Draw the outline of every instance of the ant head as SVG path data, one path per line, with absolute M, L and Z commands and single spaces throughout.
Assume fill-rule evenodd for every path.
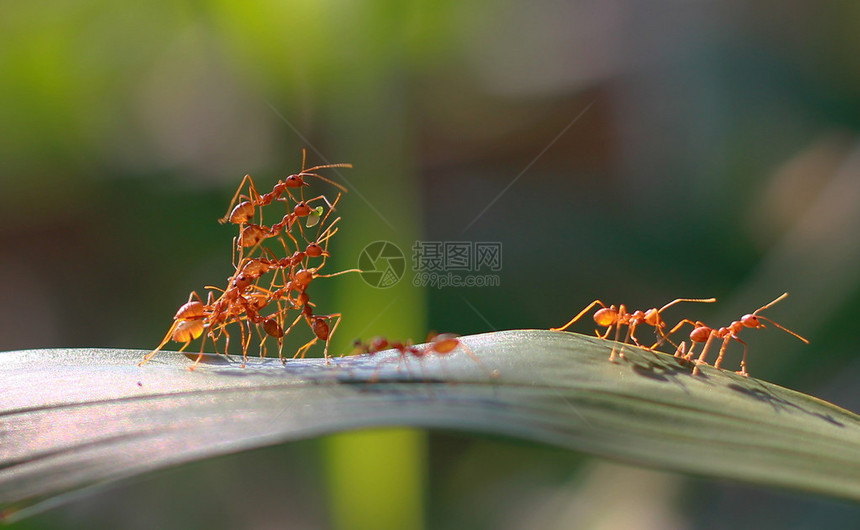
M 316 243 L 310 243 L 306 248 L 305 252 L 307 256 L 312 257 L 318 257 L 329 254 L 318 244 Z
M 752 328 L 764 328 L 764 325 L 755 314 L 747 314 L 742 316 L 740 320 L 741 324 L 745 327 Z
M 296 188 L 309 185 L 303 178 L 302 174 L 294 174 L 287 177 L 284 181 L 285 187 Z
M 712 329 L 706 326 L 697 326 L 690 334 L 690 339 L 694 342 L 706 342 L 710 336 L 713 331 Z
M 310 206 L 305 202 L 303 201 L 296 204 L 293 211 L 294 215 L 298 217 L 305 217 L 309 215 L 312 210 Z
M 594 315 L 594 319 L 598 326 L 607 327 L 617 323 L 619 312 L 614 306 L 609 306 L 611 307 L 599 309 Z
M 252 281 L 251 279 L 243 274 L 239 274 L 234 278 L 232 282 L 232 286 L 240 291 L 244 291 L 248 287 L 251 285 Z
M 662 327 L 666 327 L 665 323 L 660 316 L 660 312 L 656 308 L 652 308 L 647 310 L 644 314 L 644 321 L 649 325 L 657 328 Z

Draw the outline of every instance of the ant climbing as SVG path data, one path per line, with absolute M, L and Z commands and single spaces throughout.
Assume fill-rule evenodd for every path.
M 251 175 L 245 175 L 229 204 L 226 215 L 218 220 L 221 224 L 228 222 L 236 224 L 245 224 L 254 217 L 256 211 L 255 207 L 265 206 L 282 197 L 285 193 L 291 196 L 288 190 L 292 188 L 302 188 L 309 185 L 304 178 L 311 176 L 333 185 L 343 192 L 348 192 L 345 187 L 333 181 L 314 172 L 321 169 L 336 168 L 353 168 L 351 164 L 343 163 L 320 165 L 309 168 L 305 168 L 307 151 L 302 149 L 302 169 L 298 173 L 290 175 L 284 179 L 277 182 L 270 193 L 263 194 L 259 193 Z M 243 194 L 242 191 L 246 183 L 248 184 L 248 194 Z M 309 201 L 299 201 L 293 200 L 297 203 L 305 203 Z M 236 203 L 240 199 L 246 199 L 238 204 Z
M 247 362 L 248 350 L 256 332 L 260 340 L 260 355 L 265 356 L 267 338 L 272 337 L 278 341 L 279 357 L 283 358 L 282 350 L 285 336 L 303 317 L 315 336 L 295 353 L 302 356 L 318 341 L 325 341 L 324 356 L 328 359 L 329 341 L 340 323 L 341 313 L 318 315 L 306 291 L 313 279 L 330 277 L 359 270 L 354 269 L 326 275 L 320 272 L 329 256 L 328 242 L 340 230 L 336 225 L 340 218 L 327 223 L 342 194 L 331 203 L 325 194 L 306 199 L 304 187 L 310 185 L 307 179 L 313 177 L 328 183 L 342 192 L 347 192 L 345 187 L 317 173 L 326 168 L 351 168 L 351 163 L 330 164 L 307 167 L 307 150 L 302 150 L 302 170 L 277 182 L 269 193 L 260 194 L 250 174 L 244 177 L 229 204 L 226 215 L 218 221 L 239 225 L 239 234 L 234 238 L 232 263 L 234 270 L 224 289 L 209 285 L 204 287 L 209 290 L 206 303 L 193 291 L 187 302 L 179 308 L 167 333 L 156 349 L 145 356 L 140 364 L 146 363 L 172 340 L 183 344 L 180 353 L 193 341 L 202 337 L 200 354 L 191 369 L 201 360 L 207 339 L 212 339 L 216 354 L 223 343 L 225 355 L 229 353 L 231 337 L 230 330 L 234 324 L 239 326 L 243 363 Z M 277 223 L 267 226 L 264 222 L 263 209 L 277 201 L 286 205 L 286 213 Z M 265 245 L 266 240 L 276 240 L 284 250 L 279 256 Z M 315 239 L 309 240 L 301 219 L 307 219 L 307 229 L 317 226 Z M 288 328 L 290 311 L 298 310 L 299 314 Z M 269 273 L 274 273 L 269 282 L 262 279 Z
M 341 312 L 327 315 L 316 315 L 313 311 L 315 305 L 311 303 L 306 291 L 313 279 L 332 277 L 351 272 L 363 272 L 359 269 L 349 269 L 330 274 L 317 274 L 322 267 L 322 264 L 316 268 L 302 269 L 290 275 L 291 279 L 287 285 L 277 291 L 275 295 L 279 296 L 284 292 L 297 291 L 296 308 L 301 308 L 301 312 L 284 333 L 288 334 L 303 317 L 314 334 L 314 338 L 298 349 L 294 357 L 304 358 L 307 350 L 319 341 L 324 341 L 324 357 L 327 363 L 331 362 L 328 353 L 331 338 L 336 330 L 342 317 Z M 328 325 L 334 319 L 334 326 Z
M 333 235 L 338 229 L 331 229 L 341 218 L 337 218 L 324 229 L 325 223 L 335 208 L 342 195 L 339 193 L 333 202 L 329 202 L 327 198 L 322 195 L 306 202 L 297 203 L 293 211 L 283 216 L 282 220 L 269 227 L 263 225 L 251 223 L 241 224 L 239 236 L 235 240 L 234 254 L 233 259 L 235 264 L 235 250 L 239 249 L 239 262 L 244 258 L 245 248 L 252 247 L 248 254 L 253 254 L 254 250 L 266 239 L 276 237 L 288 254 L 290 250 L 282 235 L 287 236 L 298 249 L 299 243 L 291 232 L 294 225 L 301 218 L 307 217 L 314 213 L 314 224 L 309 226 L 319 225 L 315 246 L 319 247 L 321 243 Z M 312 209 L 307 203 L 322 198 L 329 208 L 323 217 L 322 212 L 322 205 L 316 209 Z M 301 237 L 307 240 L 304 230 L 299 222 L 298 226 Z
M 629 313 L 624 303 L 617 307 L 613 305 L 608 306 L 599 300 L 595 300 L 585 307 L 582 311 L 561 327 L 551 329 L 551 331 L 564 331 L 588 312 L 594 307 L 599 305 L 601 308 L 594 313 L 593 317 L 598 326 L 607 328 L 605 332 L 601 335 L 599 331 L 596 333 L 599 338 L 606 339 L 613 327 L 615 327 L 614 343 L 608 361 L 615 362 L 617 356 L 624 358 L 624 351 L 618 351 L 617 343 L 620 337 L 621 327 L 626 325 L 627 331 L 623 343 L 627 344 L 631 339 L 636 346 L 642 347 L 635 335 L 636 328 L 640 325 L 647 325 L 655 328 L 655 332 L 662 337 L 648 349 L 653 350 L 669 337 L 662 331 L 668 326 L 660 315 L 664 310 L 680 302 L 697 302 L 710 303 L 715 302 L 716 298 L 700 299 L 694 299 L 680 298 L 668 303 L 659 309 L 653 308 L 643 311 L 639 310 Z
M 787 292 L 759 308 L 752 313 L 742 316 L 740 320 L 734 321 L 728 326 L 719 328 L 712 328 L 700 321 L 693 321 L 685 319 L 678 323 L 668 334 L 672 334 L 685 324 L 691 324 L 694 328 L 690 334 L 691 344 L 690 351 L 685 353 L 685 345 L 682 341 L 674 356 L 692 360 L 696 343 L 704 343 L 703 350 L 696 360 L 693 375 L 697 375 L 701 372 L 699 366 L 707 363 L 706 359 L 712 342 L 718 339 L 723 341 L 714 365 L 715 368 L 720 368 L 729 342 L 733 340 L 742 344 L 744 348 L 740 371 L 735 373 L 748 377 L 747 362 L 748 344 L 737 336 L 744 328 L 761 329 L 767 327 L 760 320 L 766 321 L 778 328 L 792 335 L 805 343 L 810 344 L 807 339 L 758 313 L 779 302 L 788 296 Z

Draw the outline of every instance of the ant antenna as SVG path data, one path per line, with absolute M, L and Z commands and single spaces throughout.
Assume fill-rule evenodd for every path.
M 681 302 L 696 302 L 711 303 L 716 302 L 716 298 L 698 299 L 693 299 L 679 298 L 681 299 L 676 299 L 668 303 L 659 309 L 657 313 L 662 313 L 663 311 L 671 306 Z

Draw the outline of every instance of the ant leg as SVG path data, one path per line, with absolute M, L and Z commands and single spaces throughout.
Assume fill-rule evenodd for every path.
M 596 305 L 600 305 L 602 308 L 606 308 L 605 304 L 599 300 L 595 300 L 586 306 L 583 310 L 564 325 L 560 327 L 556 328 L 550 328 L 550 331 L 564 331 L 583 316 L 592 308 Z M 607 332 L 608 335 L 608 329 Z
M 266 347 L 265 343 L 267 335 L 265 332 L 260 330 L 260 326 L 258 323 L 255 327 L 258 335 L 260 339 L 259 348 L 258 346 L 260 358 L 266 358 Z
M 692 375 L 699 375 L 702 371 L 698 368 L 702 364 L 707 364 L 706 357 L 713 340 L 717 335 L 712 331 L 709 335 L 707 340 L 699 357 L 696 361 L 696 366 L 694 367 Z M 692 353 L 692 347 L 691 350 Z
M 741 362 L 741 371 L 735 372 L 745 377 L 749 377 L 749 374 L 747 370 L 747 358 L 748 348 L 747 343 L 742 340 L 738 338 L 734 338 L 744 346 L 744 351 L 743 356 Z
M 661 329 L 658 328 L 658 332 L 660 333 L 661 339 L 656 342 L 650 349 L 654 349 L 662 345 L 665 340 L 673 344 L 669 337 L 679 330 L 684 324 L 689 324 L 696 328 L 696 322 L 688 319 L 683 319 L 676 324 L 669 332 L 663 333 Z
M 306 353 L 312 346 L 317 343 L 319 338 L 315 337 L 300 348 L 297 351 L 293 358 L 293 359 L 300 358 L 305 358 Z
M 676 348 L 675 352 L 674 357 L 679 358 L 684 357 L 686 346 L 686 344 L 683 340 Z
M 615 325 L 616 329 L 614 340 L 612 348 L 609 359 L 610 362 L 616 362 L 618 343 L 620 336 L 620 332 L 622 324 L 618 321 Z
M 248 356 L 247 355 L 250 344 L 252 337 L 252 333 L 249 321 L 243 321 L 239 320 L 238 322 L 240 327 L 242 346 L 242 350 L 243 358 L 242 367 L 244 368 L 246 365 Z M 246 324 L 248 327 L 247 334 L 245 328 Z
M 635 321 L 634 323 L 628 325 L 628 331 L 624 343 L 626 344 L 631 339 L 635 345 L 641 347 L 641 345 L 635 336 L 635 331 L 638 325 Z
M 497 370 L 489 370 L 484 364 L 470 348 L 460 339 L 455 339 L 457 340 L 457 344 L 469 357 L 475 361 L 488 376 L 492 379 L 498 378 L 500 376 L 500 372 Z
M 623 344 L 628 344 L 631 338 L 636 345 L 641 347 L 634 335 L 635 330 L 636 326 L 636 322 L 631 324 L 628 324 L 627 328 L 627 332 L 624 339 Z M 625 359 L 625 354 L 622 348 L 618 355 L 620 358 Z
M 144 356 L 144 357 L 140 363 L 138 363 L 138 366 L 142 366 L 151 360 L 170 340 L 180 321 L 181 320 L 174 320 L 164 338 L 158 346 L 151 352 Z
M 332 337 L 341 321 L 343 315 L 338 313 L 336 314 L 328 315 L 328 320 L 335 320 L 335 322 L 325 341 L 324 353 L 324 357 L 326 361 L 326 364 L 330 364 L 330 357 L 328 353 L 329 345 L 331 337 Z
M 300 312 L 296 318 L 286 330 L 284 333 L 284 336 L 287 336 L 293 328 L 294 328 L 304 315 Z M 281 352 L 279 350 L 279 358 L 283 364 L 287 363 L 283 356 Z M 299 352 L 297 351 L 293 358 L 295 359 L 298 355 Z
M 230 340 L 230 336 L 225 327 L 222 327 L 219 333 L 219 335 L 224 335 L 225 339 L 224 350 L 224 355 L 228 357 L 229 359 Z
M 196 357 L 195 361 L 189 368 L 189 370 L 193 371 L 201 360 L 203 358 L 207 334 L 203 334 L 203 337 L 201 341 L 201 346 L 200 351 Z
M 718 369 L 720 368 L 723 361 L 726 350 L 729 343 L 732 339 L 738 340 L 736 336 L 731 335 L 727 335 L 724 339 L 720 349 L 716 361 L 715 359 L 714 367 Z
M 695 347 L 697 343 L 691 340 L 691 344 L 690 349 L 683 358 L 687 361 L 691 361 L 694 355 L 694 353 Z
M 247 173 L 241 182 L 229 204 L 227 211 L 224 217 L 217 220 L 221 225 L 228 221 L 233 208 L 235 205 L 237 200 L 245 196 L 241 194 L 242 189 L 246 182 L 249 184 L 249 194 L 247 197 L 251 202 L 255 202 L 259 196 L 251 176 Z

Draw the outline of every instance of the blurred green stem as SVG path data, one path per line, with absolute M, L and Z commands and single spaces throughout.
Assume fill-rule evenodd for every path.
M 331 98 L 334 103 L 325 129 L 334 133 L 335 145 L 329 149 L 338 159 L 353 162 L 355 169 L 342 172 L 352 188 L 338 208 L 343 220 L 333 251 L 334 271 L 357 267 L 359 254 L 365 246 L 378 240 L 388 240 L 400 248 L 406 260 L 406 273 L 395 286 L 384 289 L 372 287 L 355 275 L 349 275 L 337 284 L 333 306 L 345 315 L 334 339 L 333 352 L 349 351 L 353 339 L 383 335 L 395 340 L 414 339 L 421 343 L 427 331 L 425 291 L 412 285 L 411 250 L 414 241 L 420 238 L 420 199 L 417 180 L 410 162 L 412 149 L 404 109 L 396 94 L 383 94 L 379 87 L 398 87 L 398 80 L 353 80 L 353 92 Z M 426 479 L 426 435 L 416 429 L 340 435 L 332 438 L 326 447 L 333 520 L 337 529 L 419 529 L 423 527 L 423 485 Z M 380 260 L 376 269 L 381 270 L 387 265 Z

